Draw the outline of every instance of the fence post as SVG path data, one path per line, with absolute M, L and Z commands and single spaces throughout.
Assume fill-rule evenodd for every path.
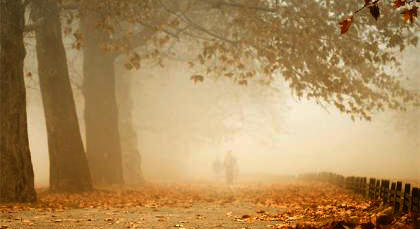
M 388 203 L 389 197 L 389 185 L 390 181 L 388 180 L 383 180 L 382 183 L 382 191 L 383 201 L 384 203 Z
M 389 201 L 390 205 L 395 207 L 396 197 L 396 183 L 394 182 L 392 182 L 391 187 L 389 198 Z
M 411 185 L 407 183 L 406 183 L 404 188 L 403 205 L 403 210 L 402 208 L 403 213 L 407 213 L 409 211 L 410 207 L 410 199 L 411 199 L 410 197 Z
M 404 191 L 402 188 L 402 181 L 390 182 L 390 180 L 369 178 L 369 183 L 367 183 L 368 179 L 365 177 L 358 177 L 354 176 L 346 177 L 345 176 L 333 173 L 318 173 L 316 174 L 305 174 L 299 177 L 306 179 L 322 181 L 349 189 L 363 196 L 373 200 L 382 200 L 384 204 L 388 204 L 394 208 L 394 214 L 413 212 L 414 213 L 420 213 L 420 188 L 416 187 L 412 187 L 409 183 L 404 184 Z
M 359 177 L 355 177 L 354 180 L 354 187 L 355 193 L 359 193 Z
M 398 181 L 396 187 L 395 200 L 394 211 L 395 213 L 399 213 L 400 211 L 401 204 L 402 188 L 402 182 L 400 181 Z
M 412 211 L 417 213 L 420 212 L 420 198 L 419 200 L 420 193 L 420 189 L 418 188 L 413 188 L 412 193 L 412 202 L 411 209 Z
M 355 191 L 356 193 L 360 193 L 360 177 L 356 177 L 355 180 Z
M 364 177 L 362 179 L 362 191 L 363 197 L 366 197 L 367 193 L 367 189 L 366 191 L 367 185 L 367 179 L 368 178 Z
M 375 192 L 375 199 L 379 199 L 381 198 L 381 194 L 380 185 L 381 181 L 378 179 L 377 181 L 376 179 Z
M 379 188 L 380 190 L 379 198 L 380 197 L 379 199 L 383 201 L 384 199 L 384 191 L 383 193 L 384 187 L 384 181 L 382 178 L 381 181 Z
M 356 193 L 360 193 L 360 179 L 361 181 L 360 177 L 356 177 L 355 180 L 355 185 Z
M 346 177 L 344 179 L 344 188 L 348 189 L 348 185 L 349 179 L 350 178 Z
M 369 180 L 368 195 L 369 199 L 375 199 L 375 189 L 376 179 L 374 178 L 370 178 Z
M 352 177 L 347 177 L 346 180 L 346 187 L 347 189 L 351 189 L 352 181 Z

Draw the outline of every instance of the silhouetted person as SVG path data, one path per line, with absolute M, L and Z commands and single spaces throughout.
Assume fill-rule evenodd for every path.
M 234 158 L 231 152 L 232 151 L 228 151 L 225 156 L 224 163 L 225 173 L 227 185 L 228 183 L 229 185 L 233 184 L 233 182 L 236 170 L 237 170 L 237 163 L 236 158 Z
M 217 179 L 219 178 L 222 173 L 223 169 L 223 164 L 218 156 L 215 161 L 213 163 L 213 170 Z

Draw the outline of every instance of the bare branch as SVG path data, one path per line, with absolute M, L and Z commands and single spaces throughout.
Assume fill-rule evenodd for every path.
M 159 30 L 157 29 L 152 25 L 146 23 L 140 22 L 139 23 L 139 24 L 149 29 L 154 30 L 157 32 L 157 31 L 161 31 L 172 37 L 177 39 L 178 41 L 179 39 L 179 38 L 178 34 L 172 32 L 168 30 L 164 29 Z
M 211 31 L 198 24 L 193 22 L 184 12 L 178 11 L 174 11 L 168 8 L 163 2 L 159 0 L 160 5 L 168 12 L 171 14 L 172 14 L 184 21 L 192 27 L 201 32 L 210 36 L 211 37 L 216 38 L 225 42 L 232 44 L 236 44 L 237 42 L 226 38 L 215 33 L 214 33 Z
M 207 0 L 205 0 L 207 3 L 218 8 L 218 7 L 223 6 L 238 8 L 243 8 L 255 10 L 259 11 L 270 12 L 276 12 L 276 9 L 272 8 L 268 8 L 262 7 L 252 6 L 244 4 L 241 4 L 229 2 L 224 1 L 210 2 Z
M 237 42 L 226 38 L 219 35 L 210 31 L 202 26 L 193 22 L 188 16 L 183 13 L 180 14 L 182 14 L 184 19 L 193 27 L 200 31 L 220 40 L 224 41 L 231 44 L 236 44 Z

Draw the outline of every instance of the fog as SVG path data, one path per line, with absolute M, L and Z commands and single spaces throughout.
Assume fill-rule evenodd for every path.
M 212 164 L 217 158 L 222 159 L 226 151 L 232 151 L 238 161 L 241 178 L 264 175 L 296 175 L 307 172 L 328 171 L 349 175 L 371 176 L 414 180 L 420 178 L 420 128 L 419 111 L 411 111 L 407 113 L 389 112 L 376 114 L 372 122 L 353 120 L 331 107 L 323 107 L 308 100 L 300 100 L 293 96 L 283 82 L 276 82 L 276 88 L 269 88 L 255 84 L 243 86 L 232 83 L 229 79 L 207 80 L 195 84 L 189 77 L 195 72 L 180 60 L 169 60 L 163 68 L 152 63 L 136 71 L 129 72 L 117 63 L 118 72 L 117 83 L 124 77 L 130 80 L 134 109 L 133 113 L 134 123 L 138 136 L 138 147 L 143 159 L 142 167 L 146 180 L 156 180 L 174 182 L 183 181 L 214 180 Z M 41 98 L 35 72 L 31 79 L 27 79 L 28 95 L 29 138 L 35 173 L 35 181 L 38 186 L 44 186 L 48 184 L 49 169 L 47 139 Z M 418 79 L 420 62 L 419 49 L 410 49 L 403 54 L 403 71 L 409 79 L 405 83 L 414 88 L 419 87 Z M 72 77 L 80 124 L 83 133 L 83 98 L 78 87 L 81 77 L 75 66 L 80 65 L 81 54 L 73 50 L 68 54 Z M 117 97 L 123 88 L 117 88 Z M 28 69 L 34 64 L 29 62 Z

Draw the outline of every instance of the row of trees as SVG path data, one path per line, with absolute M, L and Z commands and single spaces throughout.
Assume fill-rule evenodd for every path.
M 191 78 L 197 82 L 207 77 L 227 77 L 241 85 L 258 83 L 269 86 L 277 77 L 282 77 L 296 96 L 313 100 L 322 104 L 331 104 L 350 116 L 370 119 L 373 113 L 386 109 L 405 109 L 408 105 L 418 103 L 418 95 L 400 86 L 396 71 L 400 63 L 395 51 L 417 43 L 417 27 L 410 27 L 397 19 L 398 15 L 391 14 L 377 23 L 366 15 L 358 20 L 364 21 L 344 37 L 338 35 L 336 26 L 338 17 L 358 6 L 358 1 L 322 1 L 218 0 L 144 0 L 140 1 L 120 0 L 55 1 L 51 0 L 0 0 L 1 20 L 0 39 L 0 201 L 32 201 L 36 199 L 27 133 L 25 92 L 23 62 L 25 57 L 24 36 L 26 32 L 35 32 L 38 71 L 47 127 L 50 162 L 50 184 L 53 191 L 65 191 L 80 192 L 92 189 L 92 184 L 106 185 L 124 183 L 122 148 L 132 155 L 134 165 L 140 163 L 135 132 L 131 124 L 131 106 L 129 86 L 118 111 L 115 93 L 115 63 L 118 58 L 123 58 L 127 69 L 138 69 L 145 60 L 153 60 L 164 67 L 164 58 L 178 55 L 169 51 L 173 42 L 195 43 L 195 57 L 188 62 L 197 73 Z M 75 49 L 81 48 L 83 53 L 83 94 L 85 98 L 86 153 L 83 145 L 76 113 L 63 40 L 63 30 L 75 37 Z M 131 179 L 137 182 L 142 182 L 141 171 L 137 171 L 137 175 Z M 124 122 L 119 126 L 119 115 L 123 115 Z M 388 11 L 391 6 L 383 4 L 383 11 Z M 121 143 L 120 137 L 124 135 L 124 148 Z M 25 16 L 30 18 L 30 23 L 25 23 Z

